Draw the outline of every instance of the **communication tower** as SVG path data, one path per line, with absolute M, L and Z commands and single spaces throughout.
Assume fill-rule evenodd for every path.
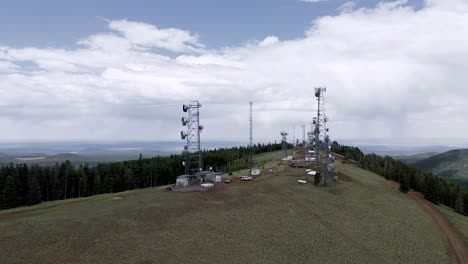
M 188 105 L 184 104 L 182 108 L 184 112 L 188 113 L 188 117 L 181 117 L 182 125 L 187 127 L 187 131 L 181 131 L 181 139 L 186 140 L 186 144 L 184 147 L 185 157 L 185 173 L 188 175 L 197 175 L 202 169 L 202 160 L 200 144 L 200 133 L 202 132 L 203 128 L 199 121 L 200 121 L 199 109 L 201 105 L 198 101 L 190 101 Z
M 328 134 L 329 129 L 327 127 L 328 118 L 325 113 L 325 97 L 326 87 L 315 87 L 315 96 L 317 99 L 317 116 L 313 120 L 313 125 L 315 125 L 313 133 L 314 134 L 314 138 L 312 146 L 314 150 L 315 157 L 316 167 L 322 167 L 322 174 L 324 181 L 324 186 L 331 186 L 333 182 L 330 165 L 330 140 Z
M 288 154 L 287 156 L 287 137 L 288 133 L 284 132 L 281 132 L 282 140 L 282 150 L 285 158 L 287 158 Z
M 301 126 L 303 130 L 302 146 L 304 149 L 305 147 L 305 141 L 306 143 L 305 138 L 306 133 L 305 130 L 305 124 Z
M 296 147 L 297 147 L 296 140 L 295 128 L 295 124 L 293 124 L 293 146 Z
M 250 171 L 252 174 L 253 166 L 253 126 L 252 109 L 252 102 L 250 102 L 250 120 L 249 118 L 250 124 L 250 128 L 249 130 L 250 134 L 249 141 L 250 139 L 249 148 L 249 157 L 250 167 Z

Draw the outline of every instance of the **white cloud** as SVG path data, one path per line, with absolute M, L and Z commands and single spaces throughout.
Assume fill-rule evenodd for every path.
M 430 0 L 421 10 L 415 10 L 401 1 L 381 4 L 371 9 L 352 9 L 335 16 L 322 17 L 315 20 L 302 38 L 291 40 L 280 40 L 274 36 L 267 36 L 264 40 L 246 45 L 215 50 L 207 50 L 195 34 L 179 29 L 162 29 L 152 25 L 124 20 L 108 22 L 110 31 L 89 36 L 80 41 L 77 49 L 29 48 L 0 47 L 0 90 L 2 94 L 0 125 L 5 128 L 2 132 L 2 139 L 65 139 L 69 138 L 102 139 L 157 139 L 178 140 L 179 120 L 181 115 L 180 104 L 191 99 L 199 99 L 202 104 L 202 121 L 205 126 L 203 139 L 247 140 L 248 122 L 248 101 L 254 100 L 256 140 L 273 140 L 279 137 L 279 131 L 292 129 L 292 124 L 310 121 L 315 107 L 314 86 L 326 85 L 328 90 L 326 99 L 331 131 L 333 138 L 416 137 L 464 137 L 468 132 L 468 125 L 460 122 L 468 113 L 467 99 L 468 67 L 468 2 L 460 0 L 440 1 Z M 159 49 L 180 53 L 173 57 L 166 56 Z M 33 64 L 37 67 L 22 67 L 23 63 Z
M 109 24 L 109 28 L 124 35 L 127 40 L 136 48 L 144 50 L 155 47 L 156 48 L 161 48 L 176 52 L 201 52 L 204 46 L 198 41 L 198 36 L 183 30 L 173 28 L 163 29 L 159 29 L 155 26 L 143 23 L 124 20 L 120 20 L 118 21 L 111 21 Z
M 275 36 L 269 36 L 267 37 L 258 44 L 259 46 L 264 47 L 273 45 L 279 42 L 279 39 Z
M 19 66 L 14 64 L 9 61 L 0 60 L 0 72 L 11 72 L 16 70 L 20 67 Z
M 339 11 L 343 13 L 346 13 L 351 12 L 356 8 L 357 4 L 355 1 L 349 1 L 347 2 L 346 2 L 340 6 L 338 8 Z

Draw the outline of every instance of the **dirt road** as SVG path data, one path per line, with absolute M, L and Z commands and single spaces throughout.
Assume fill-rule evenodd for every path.
M 407 194 L 416 201 L 436 222 L 442 230 L 446 235 L 448 240 L 451 252 L 456 263 L 460 264 L 464 264 L 468 263 L 468 249 L 462 240 L 457 232 L 447 220 L 440 212 L 439 210 L 432 205 L 432 203 L 427 200 L 420 194 L 416 192 L 411 191 Z M 394 181 L 389 182 L 397 188 L 399 188 L 399 183 Z
M 468 248 L 466 247 L 456 231 L 452 226 L 440 212 L 437 208 L 436 208 L 428 201 L 418 193 L 414 192 L 409 192 L 408 195 L 414 199 L 437 223 L 446 235 L 448 239 L 451 250 L 457 263 L 462 264 L 468 263 Z

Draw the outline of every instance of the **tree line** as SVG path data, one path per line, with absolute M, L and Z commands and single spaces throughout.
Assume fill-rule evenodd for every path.
M 143 158 L 141 154 L 139 159 L 121 162 L 101 163 L 95 166 L 90 166 L 86 164 L 75 165 L 68 161 L 57 163 L 53 166 L 46 166 L 9 163 L 0 167 L 0 209 L 5 209 L 28 205 L 32 205 L 47 201 L 84 197 L 105 193 L 119 192 L 129 190 L 170 184 L 175 183 L 176 177 L 185 173 L 185 169 L 182 164 L 185 159 L 184 155 L 174 155 L 159 157 Z M 281 150 L 281 144 L 275 142 L 266 144 L 254 144 L 251 148 L 243 146 L 202 151 L 203 169 L 207 171 L 210 167 L 215 171 L 229 172 L 249 168 L 249 155 Z
M 435 204 L 443 204 L 454 209 L 459 214 L 467 215 L 468 209 L 468 189 L 462 186 L 456 182 L 440 178 L 422 170 L 406 164 L 389 156 L 384 157 L 374 154 L 364 154 L 359 148 L 341 145 L 334 141 L 331 146 L 331 151 L 344 156 L 344 160 L 355 160 L 360 167 L 371 171 L 384 177 L 388 180 L 393 180 L 399 183 L 401 192 L 407 192 L 412 189 L 423 194 L 425 198 Z

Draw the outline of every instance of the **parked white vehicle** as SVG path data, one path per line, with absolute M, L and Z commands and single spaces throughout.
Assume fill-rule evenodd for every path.
M 240 181 L 251 181 L 252 179 L 252 177 L 248 176 L 241 176 L 240 179 Z

